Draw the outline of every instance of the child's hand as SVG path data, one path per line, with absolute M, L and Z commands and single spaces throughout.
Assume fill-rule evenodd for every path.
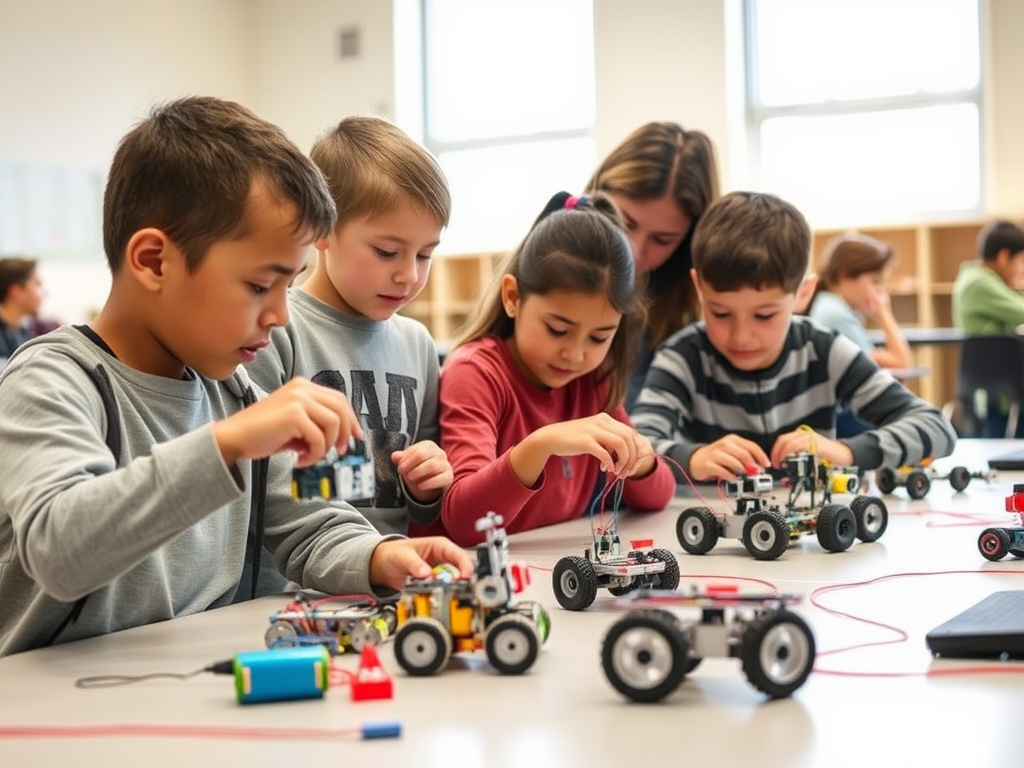
M 370 581 L 372 585 L 387 587 L 397 590 L 404 588 L 407 577 L 424 578 L 431 576 L 433 564 L 451 563 L 459 569 L 461 578 L 470 578 L 473 572 L 473 566 L 467 552 L 445 537 L 428 537 L 385 541 L 377 545 L 372 554 L 370 564 Z
M 846 444 L 825 437 L 809 429 L 799 429 L 779 436 L 772 447 L 771 458 L 772 465 L 778 467 L 782 466 L 787 455 L 805 452 L 816 454 L 821 459 L 826 460 L 834 466 L 848 466 L 853 464 L 854 458 L 852 451 Z
M 332 446 L 344 453 L 351 437 L 362 438 L 362 431 L 346 397 L 337 391 L 297 377 L 257 403 L 213 425 L 214 435 L 225 461 L 229 465 L 244 459 L 258 459 L 286 450 L 298 451 L 297 466 L 307 466 L 322 458 Z
M 546 440 L 549 455 L 570 456 L 589 454 L 599 460 L 602 470 L 617 475 L 633 472 L 642 451 L 650 452 L 650 443 L 630 426 L 615 419 L 605 412 L 588 417 L 549 425 L 538 430 L 533 434 Z
M 406 449 L 393 452 L 391 457 L 410 494 L 420 503 L 431 503 L 440 497 L 453 481 L 454 476 L 452 467 L 445 453 L 437 444 L 429 440 L 415 443 Z
M 636 432 L 637 455 L 638 459 L 626 472 L 627 476 L 638 479 L 648 476 L 653 472 L 656 466 L 657 456 L 649 440 L 644 436 Z
M 706 481 L 718 479 L 735 480 L 737 474 L 746 472 L 748 467 L 753 466 L 764 468 L 770 465 L 769 458 L 758 444 L 734 434 L 730 434 L 698 449 L 691 456 L 689 473 L 692 479 L 698 481 Z

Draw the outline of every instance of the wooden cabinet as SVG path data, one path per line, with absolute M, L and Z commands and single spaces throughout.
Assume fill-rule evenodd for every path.
M 872 236 L 891 245 L 898 257 L 889 286 L 897 319 L 904 328 L 942 328 L 953 326 L 951 303 L 952 286 L 961 263 L 976 258 L 976 242 L 979 231 L 990 219 L 911 223 L 823 230 L 814 232 L 813 251 L 814 265 L 830 238 L 845 232 L 858 232 Z M 451 340 L 462 323 L 475 311 L 481 296 L 491 289 L 493 275 L 506 254 L 502 252 L 434 256 L 430 278 L 422 294 L 402 311 L 423 321 L 442 345 Z M 916 363 L 930 367 L 931 373 L 907 384 L 929 401 L 939 406 L 952 398 L 959 357 L 959 344 L 927 344 L 914 347 Z
M 425 323 L 432 335 L 442 346 L 453 338 L 461 324 L 474 313 L 481 299 L 491 288 L 494 271 L 506 254 L 499 252 L 486 253 L 437 255 L 432 260 L 431 273 L 423 292 L 412 302 L 403 308 L 402 312 Z
M 953 326 L 951 303 L 952 287 L 961 263 L 976 259 L 976 243 L 979 232 L 990 219 L 911 223 L 869 227 L 821 230 L 814 233 L 813 266 L 832 237 L 848 232 L 859 232 L 891 245 L 898 257 L 889 286 L 896 318 L 903 328 L 939 328 Z M 916 363 L 931 368 L 931 373 L 907 384 L 929 401 L 938 406 L 953 398 L 960 349 L 958 343 L 914 346 Z

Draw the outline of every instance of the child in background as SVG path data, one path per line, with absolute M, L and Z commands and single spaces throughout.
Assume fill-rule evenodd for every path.
M 891 300 L 885 286 L 895 261 L 895 253 L 888 245 L 874 238 L 857 234 L 837 236 L 826 247 L 822 255 L 818 272 L 817 292 L 811 300 L 809 314 L 811 319 L 850 338 L 882 368 L 910 368 L 914 362 L 912 352 L 892 312 Z M 869 337 L 864 324 L 865 319 L 875 320 L 885 336 L 885 346 L 877 349 Z
M 93 324 L 56 330 L 19 347 L 0 378 L 0 606 L 0 656 L 151 623 L 229 604 L 238 587 L 251 520 L 284 574 L 299 585 L 331 593 L 387 593 L 404 585 L 407 576 L 427 577 L 434 563 L 455 562 L 466 577 L 473 571 L 466 553 L 446 539 L 401 540 L 383 537 L 347 503 L 291 499 L 289 489 L 294 450 L 303 466 L 317 461 L 332 446 L 345 446 L 351 433 L 346 402 L 338 392 L 298 378 L 259 402 L 241 363 L 252 360 L 267 343 L 271 329 L 288 321 L 286 288 L 302 267 L 310 244 L 332 232 L 336 211 L 321 173 L 278 129 L 236 103 L 195 96 L 159 107 L 121 140 L 109 172 L 103 207 L 104 246 L 113 277 L 109 297 Z
M 1024 229 L 1011 221 L 994 221 L 982 229 L 977 239 L 977 259 L 961 264 L 952 292 L 952 308 L 954 323 L 968 336 L 1011 334 L 1017 332 L 1017 327 L 1024 324 L 1024 252 Z
M 0 259 L 0 371 L 4 366 L 8 358 L 17 348 L 35 335 L 26 323 L 39 312 L 44 296 L 35 259 L 10 257 Z
M 482 540 L 473 523 L 484 510 L 499 512 L 510 534 L 573 519 L 588 511 L 595 495 L 604 489 L 607 477 L 624 477 L 624 503 L 633 510 L 661 510 L 676 490 L 672 472 L 632 426 L 622 404 L 629 372 L 628 342 L 643 322 L 643 304 L 635 285 L 632 251 L 607 198 L 580 199 L 562 193 L 555 195 L 507 264 L 499 282 L 447 359 L 441 375 L 441 442 L 452 462 L 456 477 L 442 504 L 443 530 L 464 546 Z
M 271 331 L 270 346 L 246 367 L 254 382 L 271 392 L 298 375 L 340 391 L 351 403 L 374 464 L 376 493 L 371 500 L 353 502 L 380 532 L 407 534 L 411 520 L 425 527 L 439 515 L 441 496 L 452 481 L 452 469 L 438 441 L 438 355 L 435 343 L 423 323 L 395 313 L 421 293 L 429 274 L 432 253 L 451 214 L 449 191 L 442 172 L 432 156 L 391 123 L 374 117 L 349 117 L 315 141 L 310 157 L 326 177 L 339 217 L 332 234 L 316 240 L 316 262 L 308 281 L 289 291 L 290 323 Z
M 835 465 L 871 470 L 883 465 L 893 467 L 951 453 L 956 439 L 952 427 L 936 408 L 917 397 L 849 340 L 792 313 L 811 285 L 805 281 L 811 245 L 811 230 L 798 210 L 773 195 L 735 191 L 710 206 L 694 232 L 692 276 L 701 301 L 704 320 L 675 334 L 659 348 L 632 419 L 659 452 L 675 460 L 693 480 L 733 479 L 748 466 L 780 467 L 788 454 L 810 451 Z M 874 429 L 843 440 L 835 440 L 836 407 L 848 408 Z

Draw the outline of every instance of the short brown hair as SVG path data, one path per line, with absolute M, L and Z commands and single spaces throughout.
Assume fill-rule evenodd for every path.
M 411 201 L 421 205 L 444 226 L 448 225 L 451 207 L 450 193 L 444 174 L 433 156 L 392 123 L 380 118 L 365 116 L 353 116 L 344 119 L 317 139 L 310 152 L 310 157 L 326 177 L 337 210 L 338 226 L 356 217 L 379 215 Z
M 842 277 L 854 279 L 864 274 L 879 273 L 895 261 L 896 254 L 888 244 L 869 236 L 857 233 L 849 233 L 834 237 L 827 244 L 820 259 L 818 273 L 821 288 L 833 289 Z
M 803 215 L 794 206 L 771 194 L 752 192 L 733 192 L 724 196 L 710 206 L 695 229 L 693 243 L 693 265 L 699 277 L 717 291 L 734 291 L 743 288 L 780 288 L 789 293 L 795 293 L 806 276 L 811 250 L 811 231 Z
M 990 223 L 979 232 L 977 248 L 979 258 L 986 262 L 994 261 L 1001 250 L 1008 250 L 1012 257 L 1024 250 L 1024 230 L 1014 222 L 1001 220 Z
M 8 298 L 11 288 L 16 285 L 25 286 L 37 269 L 37 260 L 21 257 L 0 258 L 0 303 L 5 302 Z
M 295 232 L 308 231 L 313 238 L 328 235 L 333 228 L 336 213 L 322 174 L 280 129 L 239 104 L 211 97 L 188 97 L 158 106 L 121 140 L 112 162 L 104 195 L 103 214 L 104 248 L 112 273 L 118 273 L 129 241 L 134 233 L 149 226 L 162 230 L 183 252 L 190 272 L 198 268 L 213 242 L 231 235 L 243 235 L 248 225 L 245 214 L 252 184 L 256 181 L 267 183 L 272 192 L 297 205 Z

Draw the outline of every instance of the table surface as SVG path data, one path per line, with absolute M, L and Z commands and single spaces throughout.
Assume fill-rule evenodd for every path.
M 922 328 L 911 327 L 901 329 L 910 346 L 937 344 L 940 345 L 961 343 L 964 339 L 964 332 L 958 327 L 944 327 Z M 885 345 L 885 334 L 880 329 L 870 329 L 868 333 L 873 342 L 877 345 Z
M 337 728 L 384 720 L 401 721 L 404 735 L 398 740 L 209 738 L 193 736 L 0 739 L 5 765 L 56 764 L 57 758 L 73 756 L 76 764 L 110 766 L 144 761 L 149 765 L 333 764 L 453 766 L 610 766 L 645 761 L 724 766 L 864 766 L 880 760 L 885 765 L 996 766 L 1020 763 L 1012 736 L 1019 728 L 1024 665 L 1013 662 L 974 662 L 932 658 L 924 643 L 925 632 L 994 591 L 1024 587 L 1024 572 L 1014 560 L 991 564 L 977 553 L 977 535 L 985 525 L 1012 524 L 1003 501 L 1021 475 L 1002 473 L 991 482 L 975 479 L 964 493 L 954 494 L 946 482 L 936 481 L 926 499 L 910 502 L 902 488 L 886 498 L 890 527 L 879 541 L 828 555 L 811 536 L 795 541 L 778 561 L 762 562 L 749 558 L 739 541 L 724 539 L 705 557 L 684 554 L 674 533 L 678 511 L 694 501 L 678 497 L 664 513 L 620 516 L 622 538 L 648 537 L 677 554 L 685 585 L 738 580 L 741 590 L 763 591 L 754 578 L 805 597 L 794 609 L 813 627 L 818 649 L 815 671 L 791 699 L 770 701 L 748 684 L 737 659 L 707 659 L 662 704 L 644 705 L 624 701 L 606 681 L 598 659 L 603 635 L 619 614 L 604 590 L 587 612 L 564 612 L 553 599 L 549 569 L 565 554 L 581 554 L 589 539 L 589 518 L 511 537 L 511 557 L 536 567 L 526 596 L 551 608 L 552 636 L 528 674 L 507 678 L 494 673 L 481 654 L 460 654 L 438 677 L 410 678 L 397 668 L 390 641 L 381 650 L 381 660 L 394 677 L 394 700 L 352 703 L 345 689 L 330 689 L 324 699 L 240 706 L 235 702 L 232 677 L 206 674 L 186 680 L 153 680 L 119 688 L 78 689 L 73 682 L 83 676 L 193 671 L 240 651 L 261 649 L 269 615 L 290 598 L 272 597 L 167 622 L 0 659 L 0 726 L 146 724 L 273 728 Z M 954 456 L 935 462 L 939 469 L 961 464 L 982 471 L 985 457 L 1022 445 L 1024 441 L 961 441 Z M 816 587 L 871 582 L 821 596 L 822 605 L 875 623 L 834 615 L 806 599 Z M 353 669 L 359 659 L 349 654 L 338 662 Z M 715 508 L 726 503 L 707 497 Z

